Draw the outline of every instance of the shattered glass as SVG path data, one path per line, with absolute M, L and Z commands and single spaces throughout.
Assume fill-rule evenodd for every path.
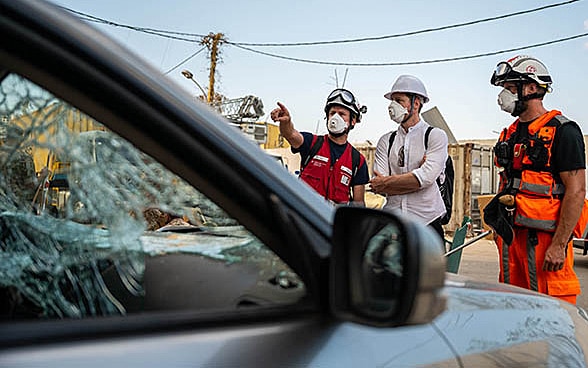
M 282 261 L 254 236 L 196 189 L 98 122 L 19 76 L 9 74 L 0 84 L 0 247 L 0 319 L 38 318 L 81 318 L 91 316 L 120 315 L 148 310 L 151 290 L 145 289 L 145 278 L 149 267 L 176 260 L 171 255 L 179 255 L 190 260 L 205 260 L 221 271 L 244 263 L 244 269 L 256 269 L 255 274 L 243 289 L 228 290 L 225 304 L 208 304 L 220 309 L 236 308 L 240 305 L 295 303 L 305 295 L 304 283 Z M 173 285 L 195 283 L 199 280 L 176 277 Z M 206 288 L 192 289 L 204 300 Z M 186 266 L 197 279 L 200 268 L 191 268 Z M 253 296 L 242 304 L 245 293 Z M 175 277 L 153 271 L 160 277 Z M 222 291 L 223 284 L 213 286 Z M 180 299 L 184 295 L 171 295 Z M 263 283 L 275 287 L 269 289 Z

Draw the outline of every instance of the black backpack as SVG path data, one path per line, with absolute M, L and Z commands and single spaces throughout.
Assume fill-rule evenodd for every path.
M 445 179 L 442 183 L 439 176 L 436 180 L 437 184 L 446 209 L 446 213 L 440 220 L 441 224 L 444 225 L 448 224 L 451 218 L 453 197 L 454 179 L 454 169 L 451 156 L 448 155 L 445 165 L 444 174 L 445 172 Z M 430 125 L 426 130 L 424 142 L 425 150 L 428 149 L 428 143 L 430 132 L 434 127 Z M 389 157 L 391 148 L 396 135 L 398 131 L 394 131 L 389 137 L 388 156 Z

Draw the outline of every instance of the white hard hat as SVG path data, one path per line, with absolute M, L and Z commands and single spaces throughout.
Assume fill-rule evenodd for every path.
M 498 64 L 491 78 L 491 84 L 497 86 L 501 86 L 506 82 L 534 82 L 545 88 L 549 89 L 552 82 L 551 76 L 543 63 L 537 59 L 526 55 L 518 55 L 506 61 L 498 63 Z
M 384 97 L 388 99 L 392 100 L 392 93 L 405 93 L 416 94 L 424 98 L 424 103 L 428 102 L 429 100 L 424 84 L 417 78 L 411 75 L 400 75 L 397 79 L 392 86 L 391 91 L 385 94 Z

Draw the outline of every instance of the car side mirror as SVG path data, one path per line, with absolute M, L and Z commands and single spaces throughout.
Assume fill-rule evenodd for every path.
M 339 207 L 335 215 L 332 254 L 330 266 L 330 301 L 333 312 L 339 318 L 373 326 L 393 326 L 426 323 L 430 322 L 445 309 L 445 298 L 442 293 L 445 277 L 445 258 L 443 257 L 441 239 L 431 230 L 425 226 L 404 218 L 395 213 L 367 208 L 351 207 Z

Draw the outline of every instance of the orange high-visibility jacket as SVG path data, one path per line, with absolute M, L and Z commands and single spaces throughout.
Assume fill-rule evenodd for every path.
M 542 270 L 545 253 L 549 246 L 558 222 L 561 208 L 561 201 L 565 191 L 563 184 L 556 182 L 550 166 L 552 147 L 556 131 L 561 125 L 570 122 L 558 111 L 550 111 L 529 124 L 527 135 L 517 132 L 519 121 L 515 121 L 509 128 L 504 130 L 495 149 L 495 162 L 499 167 L 502 162 L 506 168 L 501 174 L 501 190 L 515 195 L 514 224 L 515 229 L 514 238 L 511 244 L 505 244 L 501 238 L 496 239 L 500 258 L 500 281 L 550 295 L 574 303 L 581 290 L 579 282 L 573 268 L 573 250 L 570 245 L 566 250 L 566 256 L 563 269 L 551 272 Z M 573 236 L 585 237 L 585 230 L 588 219 L 588 202 L 585 198 L 582 213 L 573 231 Z M 506 159 L 502 156 L 506 153 Z
M 515 194 L 515 204 L 514 225 L 543 231 L 554 232 L 557 226 L 561 205 L 561 200 L 565 192 L 564 185 L 556 181 L 550 167 L 551 151 L 556 131 L 560 125 L 570 122 L 558 111 L 552 110 L 533 121 L 528 128 L 528 137 L 516 137 L 515 133 L 519 123 L 518 119 L 501 133 L 499 142 L 509 142 L 509 148 L 511 156 L 511 167 L 502 173 L 500 186 L 503 191 L 508 185 Z M 583 238 L 588 221 L 588 201 L 585 200 L 583 212 L 574 230 L 574 236 Z M 495 159 L 495 164 L 500 167 L 499 163 Z M 517 161 L 519 166 L 514 168 Z

